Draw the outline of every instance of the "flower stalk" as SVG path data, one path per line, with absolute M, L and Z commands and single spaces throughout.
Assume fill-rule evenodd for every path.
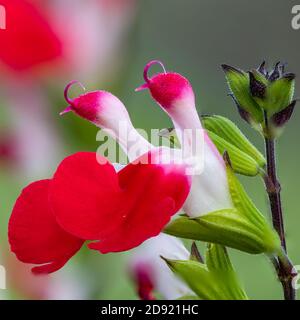
M 293 287 L 292 282 L 295 275 L 293 265 L 287 255 L 287 251 L 285 235 L 283 214 L 281 200 L 281 186 L 277 176 L 276 159 L 276 139 L 269 134 L 269 119 L 265 111 L 265 144 L 267 163 L 267 168 L 264 179 L 269 199 L 270 207 L 272 215 L 272 220 L 274 228 L 277 232 L 281 241 L 282 251 L 273 261 L 278 277 L 282 285 L 285 300 L 296 300 L 296 293 Z

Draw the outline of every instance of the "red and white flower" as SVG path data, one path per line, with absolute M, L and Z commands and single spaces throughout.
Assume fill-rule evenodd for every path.
M 148 77 L 148 70 L 153 64 L 158 63 L 163 66 L 160 62 L 155 60 L 148 63 L 144 70 L 144 78 L 146 82 L 136 90 L 149 89 L 153 98 L 160 106 L 171 118 L 178 134 L 179 139 L 184 136 L 184 131 L 187 129 L 194 131 L 193 139 L 203 129 L 195 106 L 195 96 L 191 85 L 187 79 L 178 73 L 172 72 L 166 72 L 164 66 L 163 68 L 164 72 L 155 75 L 151 78 Z M 224 161 L 216 148 L 206 133 L 204 133 L 204 155 L 200 155 L 199 158 L 204 157 L 204 165 L 203 172 L 199 175 L 194 175 L 190 194 L 184 205 L 184 210 L 190 217 L 197 217 L 221 209 L 233 207 L 228 185 Z M 189 141 L 183 140 L 182 143 L 184 148 L 190 149 L 190 154 L 193 154 L 193 141 Z
M 157 291 L 167 299 L 174 299 L 191 293 L 191 291 L 183 282 L 176 278 L 162 259 L 161 256 L 171 259 L 188 259 L 189 253 L 180 241 L 173 237 L 163 234 L 157 236 L 149 239 L 136 249 L 134 251 L 129 263 L 130 272 L 136 284 L 138 293 L 141 299 L 148 300 L 154 299 L 153 291 Z M 72 111 L 109 133 L 114 138 L 118 141 L 131 161 L 136 160 L 136 156 L 142 156 L 145 151 L 150 150 L 154 151 L 162 149 L 157 149 L 141 136 L 133 126 L 125 106 L 120 100 L 108 92 L 102 91 L 97 91 L 80 96 L 74 100 L 68 99 L 68 90 L 73 82 L 66 86 L 65 97 L 70 106 L 65 109 L 62 114 Z M 129 133 L 136 146 L 136 152 L 131 154 L 131 145 L 124 133 Z M 120 132 L 118 123 L 121 122 L 126 128 Z
M 146 240 L 159 234 L 162 229 L 181 208 L 189 193 L 191 184 L 190 179 L 185 173 L 186 167 L 185 163 L 161 163 L 157 161 L 163 152 L 162 148 L 155 148 L 144 154 L 117 173 L 112 165 L 103 157 L 91 152 L 81 152 L 70 156 L 63 160 L 57 169 L 52 179 L 39 181 L 28 186 L 19 197 L 15 205 L 9 224 L 9 238 L 12 250 L 19 259 L 27 263 L 43 264 L 34 268 L 33 272 L 52 272 L 63 266 L 73 254 L 78 251 L 85 240 L 97 240 L 88 244 L 89 248 L 97 250 L 103 253 L 128 250 L 141 244 Z M 122 105 L 119 100 L 108 93 L 99 91 L 91 93 L 87 93 L 72 101 L 67 98 L 73 110 L 91 121 L 99 121 L 104 124 L 111 123 L 121 114 L 119 109 Z M 57 245 L 60 249 L 56 250 Z

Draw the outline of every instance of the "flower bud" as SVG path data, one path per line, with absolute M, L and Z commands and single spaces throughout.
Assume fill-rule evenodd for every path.
M 253 120 L 258 123 L 263 123 L 265 113 L 268 118 L 281 111 L 289 107 L 293 100 L 295 83 L 295 74 L 291 73 L 285 73 L 285 65 L 279 62 L 275 65 L 274 69 L 268 72 L 265 67 L 264 61 L 258 68 L 252 70 L 247 73 L 241 70 L 225 65 L 222 66 L 225 72 L 229 87 L 231 90 L 231 94 L 238 107 L 242 118 L 249 122 Z
M 235 271 L 231 263 L 225 247 L 219 245 L 211 244 L 207 247 L 206 258 L 206 264 L 193 260 L 172 260 L 164 258 L 165 261 L 171 270 L 185 282 L 197 295 L 200 299 L 209 300 L 247 300 L 248 298 L 239 281 Z
M 208 133 L 222 155 L 226 151 L 228 152 L 233 165 L 234 170 L 239 173 L 247 175 L 255 175 L 259 173 L 260 168 L 262 168 L 266 165 L 266 161 L 264 157 L 261 153 L 248 139 L 234 123 L 228 119 L 224 117 L 216 115 L 211 116 L 202 116 L 202 122 Z M 241 171 L 245 167 L 244 171 L 240 172 L 235 169 L 241 167 Z M 247 165 L 247 168 L 244 166 Z

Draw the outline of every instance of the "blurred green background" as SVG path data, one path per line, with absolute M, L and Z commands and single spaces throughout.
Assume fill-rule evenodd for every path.
M 121 61 L 116 62 L 119 66 L 112 76 L 97 81 L 91 80 L 89 84 L 93 89 L 98 87 L 112 91 L 125 103 L 136 127 L 145 129 L 170 127 L 171 123 L 167 116 L 160 110 L 146 93 L 135 93 L 133 89 L 142 83 L 142 71 L 145 63 L 152 59 L 159 59 L 164 62 L 167 69 L 179 72 L 189 78 L 195 90 L 199 112 L 205 114 L 221 114 L 235 121 L 248 137 L 263 151 L 263 142 L 260 136 L 251 130 L 247 124 L 240 119 L 231 100 L 227 95 L 228 89 L 220 65 L 224 63 L 246 69 L 253 68 L 265 60 L 271 65 L 280 60 L 288 63 L 288 71 L 300 74 L 299 50 L 300 46 L 300 31 L 293 30 L 291 26 L 291 8 L 298 1 L 278 0 L 221 0 L 139 0 L 135 5 L 135 12 L 127 32 L 123 37 L 120 56 Z M 59 277 L 60 273 L 67 274 L 70 269 L 75 276 L 80 290 L 86 290 L 86 297 L 100 299 L 127 299 L 136 298 L 132 284 L 126 272 L 125 259 L 126 254 L 118 254 L 100 255 L 85 249 L 79 255 L 72 259 L 66 267 L 50 277 Z M 300 215 L 297 202 L 300 185 L 299 163 L 300 159 L 299 140 L 299 124 L 300 115 L 297 109 L 284 134 L 278 142 L 278 164 L 284 209 L 286 233 L 289 255 L 296 265 L 300 263 L 299 245 L 300 241 Z M 59 160 L 74 151 L 85 150 L 96 151 L 98 144 L 95 139 L 97 129 L 72 115 L 67 116 L 62 120 L 57 114 L 65 104 L 62 97 L 63 83 L 57 83 L 54 78 L 46 89 L 49 107 L 49 118 L 62 146 L 59 155 Z M 7 244 L 7 223 L 13 204 L 21 189 L 30 181 L 35 180 L 38 176 L 27 176 L 6 161 L 2 161 L 0 169 L 1 255 L 1 264 L 5 266 L 8 274 L 7 289 L 2 295 L 6 298 L 36 298 L 36 294 L 15 283 L 16 275 L 11 271 L 6 258 Z M 252 256 L 230 249 L 230 256 L 250 298 L 255 299 L 278 299 L 282 298 L 281 287 L 277 280 L 272 267 L 264 256 Z M 269 217 L 269 212 L 262 182 L 259 178 L 240 178 L 259 208 Z M 7 132 L 14 123 L 6 99 L 0 99 L 0 116 L 1 132 Z M 55 169 L 54 165 L 41 175 L 46 177 Z M 300 82 L 297 80 L 296 97 L 300 91 Z M 5 85 L 5 77 L 1 77 L 1 82 Z M 110 36 L 109 28 L 106 35 Z

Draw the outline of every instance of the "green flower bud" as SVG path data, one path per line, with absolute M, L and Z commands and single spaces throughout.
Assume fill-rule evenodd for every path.
M 270 117 L 289 107 L 293 100 L 295 84 L 295 74 L 291 73 L 285 73 L 285 66 L 279 62 L 277 63 L 272 71 L 268 72 L 265 67 L 264 61 L 259 68 L 252 70 L 247 73 L 241 70 L 225 65 L 222 66 L 225 72 L 227 81 L 233 97 L 239 109 L 240 115 L 247 121 L 253 124 L 253 121 L 257 123 L 262 124 L 264 120 L 264 111 L 268 117 Z
M 261 152 L 253 145 L 241 131 L 232 121 L 224 117 L 216 115 L 211 116 L 202 116 L 202 122 L 204 126 L 208 131 L 213 133 L 224 140 L 228 143 L 237 148 L 238 151 L 244 153 L 254 161 L 258 167 L 264 167 L 266 163 L 265 159 Z M 235 162 L 233 159 L 233 153 L 230 152 L 228 148 L 227 149 L 225 145 L 218 150 L 223 154 L 226 149 L 228 151 L 234 170 L 235 168 Z M 214 141 L 213 137 L 210 138 Z
M 225 247 L 217 245 L 208 245 L 206 256 L 206 264 L 192 260 L 170 260 L 164 259 L 171 270 L 185 282 L 197 295 L 200 299 L 211 300 L 248 300 L 248 298 L 240 283 L 233 267 L 231 263 Z

